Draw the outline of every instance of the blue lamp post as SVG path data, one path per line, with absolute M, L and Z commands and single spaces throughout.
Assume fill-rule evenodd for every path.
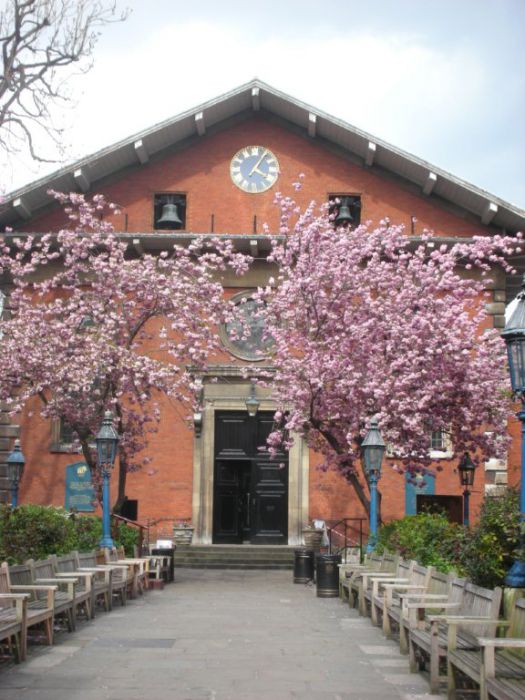
M 469 506 L 470 490 L 473 487 L 476 466 L 467 451 L 465 452 L 458 466 L 459 475 L 461 484 L 464 488 L 463 495 L 463 525 L 468 528 L 470 524 Z
M 95 439 L 97 451 L 97 464 L 98 468 L 101 472 L 103 481 L 102 502 L 103 514 L 103 535 L 100 543 L 100 547 L 105 548 L 112 548 L 114 545 L 111 535 L 110 526 L 110 497 L 109 482 L 112 468 L 114 464 L 119 437 L 113 425 L 113 416 L 111 411 L 106 411 L 102 423 L 101 427 Z
M 370 492 L 370 515 L 369 538 L 367 546 L 367 552 L 372 552 L 376 544 L 377 534 L 378 519 L 377 500 L 377 483 L 380 477 L 382 461 L 385 450 L 385 443 L 381 435 L 378 425 L 377 419 L 373 418 L 370 423 L 370 427 L 361 445 Z
M 18 491 L 20 482 L 25 464 L 25 458 L 21 450 L 20 440 L 16 439 L 12 451 L 7 458 L 7 473 L 11 488 L 11 504 L 14 509 L 18 504 Z
M 513 393 L 521 402 L 521 408 L 516 415 L 521 422 L 521 480 L 520 503 L 520 521 L 522 532 L 519 540 L 522 547 L 524 543 L 523 528 L 525 524 L 525 274 L 522 286 L 522 290 L 517 297 L 517 304 L 501 335 L 506 343 L 511 384 Z M 517 588 L 525 588 L 525 561 L 515 560 L 505 579 L 506 585 Z

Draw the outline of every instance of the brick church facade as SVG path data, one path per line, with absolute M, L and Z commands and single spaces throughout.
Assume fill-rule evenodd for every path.
M 386 219 L 405 226 L 407 234 L 416 238 L 427 227 L 448 242 L 480 234 L 513 233 L 525 229 L 525 212 L 361 131 L 255 80 L 173 119 L 168 120 L 13 193 L 0 207 L 0 221 L 18 233 L 56 231 L 64 224 L 62 211 L 53 203 L 47 189 L 100 193 L 120 205 L 122 213 L 114 219 L 115 230 L 128 244 L 130 256 L 159 252 L 201 233 L 234 237 L 237 247 L 255 257 L 254 264 L 245 278 L 225 280 L 225 295 L 245 297 L 273 273 L 265 259 L 270 245 L 262 224 L 276 232 L 279 214 L 273 203 L 275 191 L 290 192 L 298 173 L 305 173 L 304 185 L 297 198 L 300 205 L 346 196 L 352 205 L 359 203 L 361 221 Z M 317 471 L 318 458 L 298 439 L 288 456 L 287 468 L 272 484 L 273 501 L 260 487 L 256 448 L 271 423 L 273 405 L 270 391 L 256 388 L 260 407 L 254 423 L 249 421 L 245 403 L 251 386 L 239 367 L 265 364 L 231 341 L 223 329 L 224 353 L 204 375 L 203 413 L 195 417 L 195 431 L 189 430 L 178 407 L 163 399 L 160 429 L 149 441 L 153 469 L 127 475 L 127 497 L 137 503 L 137 520 L 151 523 L 158 534 L 168 534 L 174 520 L 192 521 L 197 544 L 227 541 L 228 508 L 243 514 L 234 541 L 246 541 L 250 523 L 265 497 L 281 512 L 277 543 L 299 544 L 302 525 L 313 518 L 335 521 L 344 517 L 365 517 L 352 490 L 338 474 Z M 0 417 L 0 459 L 5 458 L 17 429 L 9 420 L 20 424 L 20 436 L 27 463 L 20 490 L 20 501 L 64 505 L 66 468 L 82 458 L 72 450 L 61 426 L 26 414 L 15 421 L 4 411 Z M 425 500 L 443 503 L 455 518 L 461 509 L 461 490 L 457 471 L 442 435 L 429 435 L 429 448 L 442 468 L 419 492 L 386 465 L 380 484 L 384 520 L 415 512 Z M 518 479 L 519 453 L 511 450 L 506 463 L 493 460 L 478 470 L 471 506 L 474 515 L 484 495 Z M 516 295 L 516 282 L 496 270 L 488 308 L 494 327 L 503 327 L 505 304 Z M 243 181 L 242 161 L 253 153 L 269 160 L 272 175 L 264 192 Z M 165 204 L 175 204 L 180 223 L 161 222 Z M 264 530 L 251 523 L 252 542 L 265 541 Z M 236 489 L 227 491 L 229 477 L 234 477 Z

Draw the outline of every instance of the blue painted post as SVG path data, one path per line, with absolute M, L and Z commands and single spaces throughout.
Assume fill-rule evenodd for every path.
M 11 504 L 12 508 L 16 508 L 18 504 L 18 484 L 13 484 L 11 490 Z
M 113 548 L 114 544 L 111 537 L 110 522 L 110 492 L 109 487 L 110 471 L 104 468 L 102 472 L 103 480 L 102 507 L 103 507 L 103 534 L 99 546 L 102 548 Z
M 377 537 L 378 514 L 377 507 L 377 489 L 378 475 L 374 473 L 369 474 L 370 496 L 370 514 L 369 537 L 367 548 L 368 553 L 372 552 L 375 548 Z
M 463 524 L 466 528 L 470 526 L 469 509 L 469 503 L 470 493 L 468 489 L 465 489 L 463 493 L 464 500 L 463 501 Z
M 520 501 L 520 522 L 521 526 L 520 545 L 521 549 L 525 544 L 525 538 L 523 532 L 523 528 L 525 524 L 525 404 L 522 403 L 522 409 L 516 414 L 521 422 L 521 478 Z M 525 562 L 521 560 L 515 560 L 505 579 L 505 584 L 510 587 L 517 588 L 525 588 Z

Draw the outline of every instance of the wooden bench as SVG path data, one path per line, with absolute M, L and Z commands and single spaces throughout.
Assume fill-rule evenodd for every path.
M 92 558 L 96 567 L 100 569 L 105 569 L 111 571 L 111 597 L 118 597 L 122 606 L 126 605 L 127 599 L 127 593 L 129 586 L 129 567 L 125 565 L 111 564 L 107 564 L 106 555 L 103 548 L 92 553 Z
M 9 593 L 8 570 L 2 567 L 0 570 L 0 641 L 6 641 L 9 649 L 13 655 L 15 662 L 19 663 L 25 659 L 27 654 L 27 605 L 29 593 Z
M 83 613 L 87 620 L 91 618 L 91 589 L 86 587 L 81 573 L 67 575 L 57 574 L 55 570 L 55 563 L 51 557 L 47 559 L 35 561 L 29 559 L 27 563 L 32 567 L 33 577 L 36 583 L 53 584 L 58 586 L 58 590 L 55 596 L 55 601 L 62 599 L 67 599 L 72 601 L 71 612 L 71 617 L 73 629 L 75 629 L 76 623 L 77 613 Z
M 436 606 L 439 602 L 445 603 L 450 600 L 452 591 L 452 582 L 456 577 L 454 573 L 445 574 L 432 568 L 430 579 L 427 590 L 419 593 L 415 592 L 410 592 L 398 593 L 398 597 L 401 602 L 401 612 L 399 624 L 399 632 L 400 650 L 402 654 L 408 652 L 408 645 L 409 631 L 411 627 L 417 627 L 419 622 L 423 621 L 427 610 L 423 607 L 416 608 L 417 603 L 421 606 L 427 603 L 434 606 L 433 612 L 437 613 Z M 419 619 L 416 613 L 417 609 L 419 612 Z
M 352 561 L 339 564 L 339 593 L 340 597 L 343 601 L 350 600 L 351 591 L 349 589 L 349 581 L 355 572 L 363 570 L 374 570 L 379 571 L 384 557 L 385 556 L 373 553 L 366 554 L 363 562 Z
M 59 578 L 77 578 L 77 585 L 75 591 L 76 601 L 82 601 L 86 612 L 86 616 L 93 619 L 95 615 L 95 587 L 94 582 L 95 576 L 94 572 L 79 571 L 77 567 L 76 553 L 73 552 L 68 554 L 59 556 L 53 554 L 49 557 L 52 563 L 55 576 Z
M 359 589 L 359 609 L 365 611 L 361 614 L 366 614 L 370 613 L 372 624 L 379 626 L 379 614 L 382 610 L 382 601 L 380 607 L 376 607 L 373 603 L 373 599 L 378 596 L 379 582 L 390 583 L 397 582 L 401 583 L 409 580 L 411 572 L 415 562 L 398 559 L 395 571 L 390 573 L 364 573 L 361 577 L 361 581 Z
M 494 630 L 499 611 L 502 593 L 501 588 L 490 590 L 456 578 L 452 583 L 451 600 L 444 603 L 436 601 L 422 604 L 414 603 L 415 607 L 427 609 L 431 606 L 442 611 L 449 610 L 450 614 L 428 614 L 423 624 L 409 630 L 409 650 L 410 670 L 414 672 L 423 667 L 426 661 L 430 659 L 430 684 L 432 693 L 438 693 L 441 680 L 447 680 L 447 670 L 440 672 L 446 661 L 449 639 L 448 628 L 452 625 L 455 637 L 454 647 L 458 649 L 471 649 L 477 646 L 474 634 L 491 634 Z
M 74 557 L 77 571 L 88 573 L 93 575 L 92 584 L 92 591 L 93 599 L 92 614 L 95 615 L 96 603 L 101 602 L 105 611 L 108 612 L 112 609 L 112 573 L 111 569 L 98 567 L 96 563 L 96 556 L 94 552 L 81 552 L 73 551 L 70 556 Z M 71 565 L 66 564 L 66 567 Z
M 363 567 L 355 570 L 348 581 L 347 589 L 349 605 L 354 607 L 357 600 L 359 612 L 362 616 L 366 614 L 366 605 L 364 600 L 362 587 L 363 581 L 367 575 L 374 574 L 378 576 L 391 576 L 396 573 L 400 558 L 400 556 L 389 553 L 385 553 L 378 566 L 374 565 L 370 567 Z
M 149 557 L 148 574 L 150 581 L 157 581 L 165 583 L 168 583 L 170 579 L 171 561 L 171 557 L 168 555 L 162 555 L 149 553 Z
M 16 569 L 12 572 L 13 567 L 9 567 L 4 561 L 0 566 L 0 592 L 4 594 L 25 593 L 29 594 L 26 606 L 26 640 L 28 629 L 42 625 L 44 629 L 45 640 L 50 646 L 53 642 L 54 599 L 57 587 L 53 585 L 37 585 L 25 583 L 26 580 L 32 580 L 30 568 L 26 566 L 18 565 L 22 570 L 21 576 Z
M 97 550 L 96 557 L 98 565 L 104 565 L 114 567 L 114 571 L 113 578 L 119 581 L 121 576 L 124 579 L 126 588 L 126 597 L 132 598 L 136 598 L 138 591 L 138 584 L 136 571 L 134 566 L 129 563 L 119 562 L 116 549 L 102 548 Z
M 135 578 L 136 593 L 142 594 L 148 587 L 149 577 L 148 573 L 149 567 L 149 558 L 136 556 L 137 557 L 127 557 L 125 553 L 124 547 L 117 547 L 115 551 L 117 563 L 122 563 L 132 567 Z
M 455 642 L 454 626 L 449 625 L 448 674 L 448 698 L 455 698 L 458 686 L 465 685 L 465 678 L 476 686 L 475 692 L 483 700 L 488 700 L 489 696 L 498 700 L 525 699 L 525 598 L 515 600 L 509 621 L 498 620 L 496 627 L 506 631 L 505 637 L 478 637 L 478 648 L 471 650 L 458 648 Z
M 430 582 L 434 567 L 427 567 L 414 563 L 407 581 L 387 583 L 383 581 L 378 581 L 378 594 L 373 597 L 372 604 L 378 608 L 382 605 L 382 627 L 384 635 L 388 638 L 392 637 L 393 625 L 400 633 L 403 626 L 402 620 L 403 614 L 402 603 L 404 595 L 419 594 L 425 593 L 429 590 Z M 408 653 L 408 640 L 405 635 L 399 633 L 401 653 Z
M 76 579 L 58 579 L 54 576 L 50 578 L 45 574 L 53 573 L 51 562 L 40 561 L 36 562 L 31 559 L 26 561 L 24 565 L 14 565 L 9 567 L 11 580 L 22 584 L 27 583 L 35 585 L 51 585 L 56 586 L 54 598 L 54 618 L 56 623 L 64 619 L 69 632 L 74 631 L 76 626 L 75 603 L 75 593 Z

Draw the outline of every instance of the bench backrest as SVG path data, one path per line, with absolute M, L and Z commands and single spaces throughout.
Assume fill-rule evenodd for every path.
M 108 558 L 106 552 L 109 550 L 105 549 L 100 549 L 96 551 L 95 555 L 95 559 L 96 565 L 104 565 L 108 563 Z
M 10 587 L 9 572 L 7 563 L 3 562 L 0 566 L 0 594 L 6 594 L 10 593 Z M 0 608 L 12 607 L 13 601 L 0 598 Z
M 416 562 L 413 560 L 398 559 L 397 565 L 395 573 L 395 577 L 399 578 L 407 579 L 412 580 L 412 573 Z
M 379 571 L 383 573 L 396 572 L 398 565 L 401 560 L 399 555 L 386 552 L 385 551 L 379 564 Z
M 492 590 L 480 587 L 470 582 L 465 582 L 460 614 L 469 617 L 476 617 L 481 616 L 496 620 L 499 616 L 502 594 L 502 589 L 498 586 Z M 470 637 L 474 636 L 478 637 L 495 636 L 496 627 L 495 623 L 487 623 L 474 626 L 472 625 L 459 626 L 459 629 L 464 636 Z
M 421 586 L 428 590 L 428 589 L 433 571 L 433 566 L 424 566 L 415 562 L 411 572 L 410 580 L 412 585 L 417 586 Z
M 75 552 L 78 568 L 92 568 L 97 566 L 97 562 L 95 552 L 94 551 L 90 552 Z
M 35 585 L 34 579 L 31 567 L 28 563 L 23 564 L 9 565 L 9 579 L 11 585 Z M 32 591 L 30 594 L 32 600 L 43 599 L 47 597 L 46 593 L 42 591 Z
M 428 585 L 428 593 L 434 595 L 450 595 L 452 582 L 454 577 L 453 573 L 446 574 L 432 568 L 430 579 Z
M 58 572 L 63 573 L 75 572 L 78 569 L 76 553 L 70 553 L 68 554 L 59 556 L 53 555 L 50 557 L 53 562 L 55 570 Z
M 33 578 L 36 582 L 39 579 L 51 579 L 55 578 L 55 573 L 52 560 L 50 558 L 45 560 L 39 560 L 35 561 L 31 559 L 26 561 L 26 564 L 31 567 Z

